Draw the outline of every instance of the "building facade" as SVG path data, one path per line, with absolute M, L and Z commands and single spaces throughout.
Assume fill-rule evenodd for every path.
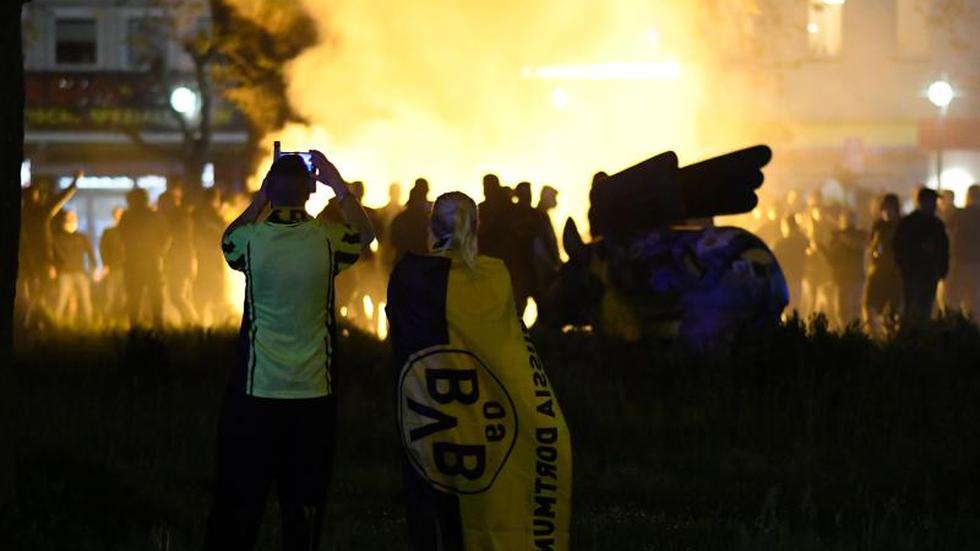
M 890 190 L 909 192 L 921 182 L 936 186 L 937 155 L 943 152 L 943 187 L 954 190 L 962 202 L 966 186 L 980 179 L 980 43 L 975 37 L 980 21 L 980 0 L 798 0 L 760 2 L 770 10 L 755 27 L 755 45 L 761 44 L 767 79 L 732 79 L 731 85 L 741 87 L 740 98 L 755 98 L 746 108 L 758 116 L 757 134 L 778 150 L 768 175 L 776 189 L 813 189 L 833 180 L 856 184 L 873 191 Z M 952 84 L 956 94 L 947 109 L 941 111 L 928 100 L 926 92 L 930 83 L 942 79 Z M 729 67 L 737 72 L 745 59 L 734 56 Z M 753 61 L 760 62 L 757 49 Z
M 87 173 L 69 207 L 78 211 L 81 229 L 95 241 L 110 221 L 112 207 L 124 205 L 124 195 L 134 184 L 146 188 L 155 197 L 175 178 L 208 186 L 216 181 L 233 189 L 239 187 L 246 176 L 249 136 L 246 121 L 232 106 L 214 95 L 211 99 L 210 147 L 200 167 L 186 161 L 194 150 L 193 141 L 200 136 L 201 102 L 195 64 L 185 45 L 211 30 L 207 1 L 161 2 L 150 0 L 32 0 L 23 11 L 26 92 L 25 179 L 51 178 L 64 187 L 73 171 L 80 168 Z

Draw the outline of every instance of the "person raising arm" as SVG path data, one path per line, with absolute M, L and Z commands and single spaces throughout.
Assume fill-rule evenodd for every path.
M 316 172 L 312 177 L 330 187 L 336 196 L 344 219 L 359 234 L 362 252 L 375 239 L 375 231 L 369 219 L 356 197 L 350 191 L 335 165 L 329 161 L 323 153 L 317 150 L 310 150 Z M 268 188 L 269 176 L 264 177 L 260 190 L 254 195 L 250 204 L 242 214 L 230 223 L 223 233 L 223 241 L 237 228 L 244 225 L 256 223 L 270 203 Z M 309 196 L 302 198 L 297 194 L 296 200 L 287 202 L 296 202 L 296 206 L 301 206 Z

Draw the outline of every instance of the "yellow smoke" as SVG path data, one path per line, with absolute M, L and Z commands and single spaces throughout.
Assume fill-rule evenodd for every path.
M 407 189 L 418 175 L 429 179 L 434 194 L 457 189 L 481 200 L 480 178 L 485 172 L 495 172 L 509 185 L 528 179 L 536 191 L 546 183 L 560 190 L 556 222 L 573 215 L 584 229 L 590 176 L 597 170 L 617 171 L 662 150 L 673 149 L 690 162 L 704 153 L 702 84 L 704 69 L 693 20 L 697 14 L 683 2 L 654 2 L 634 0 L 499 0 L 492 2 L 461 2 L 446 0 L 304 0 L 304 4 L 318 25 L 321 41 L 288 66 L 289 98 L 297 111 L 311 121 L 311 125 L 292 125 L 263 140 L 270 150 L 273 139 L 280 139 L 285 149 L 323 148 L 348 180 L 366 181 L 366 204 L 377 206 L 386 202 L 388 183 L 398 181 Z M 311 206 L 323 204 L 327 196 L 321 196 Z
M 747 143 L 738 134 L 739 111 L 751 112 L 755 106 L 739 103 L 753 94 L 725 71 L 702 39 L 704 29 L 726 24 L 707 20 L 699 2 L 630 0 L 496 0 L 491 2 L 461 2 L 453 0 L 302 0 L 317 25 L 321 41 L 287 66 L 289 101 L 311 124 L 293 124 L 263 139 L 268 154 L 258 169 L 263 174 L 269 165 L 273 140 L 281 140 L 285 150 L 322 149 L 348 181 L 361 180 L 366 184 L 365 204 L 376 207 L 386 203 L 389 183 L 402 183 L 403 200 L 416 177 L 428 178 L 432 197 L 456 189 L 482 201 L 481 176 L 493 171 L 508 185 L 530 180 L 535 196 L 544 184 L 559 189 L 558 206 L 551 219 L 559 226 L 571 215 L 585 232 L 591 176 L 600 169 L 612 173 L 665 150 L 677 151 L 683 163 Z M 325 204 L 331 193 L 322 188 L 306 206 L 314 214 Z M 256 190 L 262 174 L 252 176 L 248 185 Z M 236 0 L 247 8 L 260 0 Z

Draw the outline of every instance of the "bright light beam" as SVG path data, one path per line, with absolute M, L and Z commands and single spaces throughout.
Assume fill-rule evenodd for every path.
M 555 65 L 535 67 L 524 67 L 522 72 L 525 78 L 548 80 L 590 80 L 597 81 L 620 80 L 677 80 L 681 74 L 681 67 L 678 61 L 662 61 L 660 62 L 618 62 L 598 64 L 562 65 Z

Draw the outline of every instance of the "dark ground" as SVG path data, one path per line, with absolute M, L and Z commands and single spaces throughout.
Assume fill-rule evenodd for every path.
M 557 389 L 574 440 L 574 550 L 651 549 L 976 549 L 980 543 L 980 334 L 975 326 L 949 319 L 921 333 L 878 346 L 857 333 L 830 335 L 818 324 L 808 330 L 791 322 L 766 342 L 730 355 L 694 356 L 666 346 L 624 346 L 587 335 L 536 334 L 537 345 Z M 15 364 L 21 400 L 18 487 L 21 506 L 16 518 L 0 519 L 0 549 L 182 550 L 199 548 L 210 497 L 213 438 L 220 399 L 234 353 L 234 333 L 20 338 Z M 401 498 L 393 387 L 387 347 L 354 332 L 341 347 L 341 427 L 337 463 L 325 530 L 325 549 L 402 549 L 407 545 Z M 271 503 L 261 535 L 260 549 L 278 549 L 277 515 Z

